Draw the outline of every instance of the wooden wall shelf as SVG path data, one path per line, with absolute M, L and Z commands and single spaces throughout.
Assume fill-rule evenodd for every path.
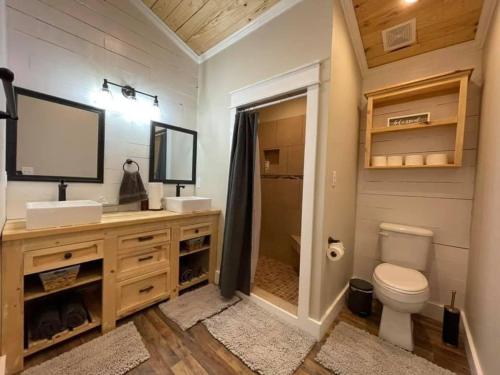
M 416 130 L 445 126 L 456 126 L 458 122 L 457 119 L 451 119 L 447 120 L 431 121 L 430 123 L 420 124 L 405 125 L 386 127 L 375 127 L 371 129 L 371 133 L 374 134 L 403 131 Z
M 367 121 L 365 141 L 365 151 L 364 168 L 369 169 L 407 169 L 430 168 L 453 168 L 462 166 L 463 149 L 468 85 L 472 69 L 443 74 L 388 87 L 365 93 L 367 100 Z M 454 141 L 454 150 L 452 162 L 446 165 L 435 165 L 384 167 L 375 167 L 371 165 L 373 137 L 379 134 L 409 131 L 422 131 L 440 127 L 454 127 L 455 132 Z M 424 99 L 424 102 L 435 97 L 452 94 L 458 97 L 456 113 L 450 113 L 447 118 L 438 119 L 425 124 L 416 124 L 387 127 L 383 126 L 374 127 L 374 118 L 376 110 L 380 112 L 386 110 L 385 114 L 395 111 L 393 107 L 389 107 Z M 413 153 L 421 153 L 426 151 L 412 149 Z M 401 105 L 398 110 L 401 114 Z M 429 111 L 423 108 L 422 112 Z
M 412 166 L 403 165 L 401 166 L 385 166 L 381 167 L 373 166 L 365 167 L 368 169 L 411 169 L 432 168 L 456 168 L 460 166 L 453 164 L 448 164 L 446 165 L 432 165 Z

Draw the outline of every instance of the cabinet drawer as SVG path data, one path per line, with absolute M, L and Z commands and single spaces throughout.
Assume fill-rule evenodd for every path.
M 170 240 L 170 229 L 166 229 L 162 230 L 145 232 L 128 235 L 119 237 L 118 242 L 118 249 L 125 249 L 149 245 L 159 244 Z
M 24 255 L 24 273 L 25 275 L 49 270 L 59 268 L 103 258 L 103 241 L 101 240 L 80 243 L 25 252 Z
M 132 312 L 163 299 L 168 297 L 170 293 L 169 284 L 169 279 L 170 279 L 168 270 L 153 273 L 140 277 L 132 279 L 119 283 L 117 287 L 117 316 L 120 317 L 130 312 Z
M 124 253 L 119 254 L 118 259 L 118 278 L 123 279 L 134 275 L 137 273 L 144 274 L 145 272 L 158 270 L 162 268 L 165 269 L 168 267 L 170 244 L 163 244 L 161 245 L 134 250 Z
M 193 225 L 187 226 L 185 226 L 181 227 L 181 232 L 180 239 L 183 240 L 189 239 L 211 234 L 211 224 L 209 223 L 202 223 Z

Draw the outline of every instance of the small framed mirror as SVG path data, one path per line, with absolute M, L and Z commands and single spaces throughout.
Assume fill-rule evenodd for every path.
M 197 132 L 195 131 L 153 121 L 152 120 L 151 125 L 149 182 L 160 182 L 172 184 L 196 184 L 196 164 L 197 142 Z
M 59 181 L 99 183 L 103 183 L 105 115 L 104 110 L 79 103 L 18 87 L 14 87 L 18 113 L 18 120 L 7 120 L 6 168 L 9 180 L 24 181 Z

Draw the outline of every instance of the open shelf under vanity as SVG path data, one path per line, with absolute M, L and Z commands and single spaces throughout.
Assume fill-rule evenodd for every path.
M 210 251 L 212 244 L 212 234 L 209 227 L 203 228 L 203 224 L 200 228 L 196 228 L 188 233 L 179 243 L 179 291 L 185 290 L 201 283 L 205 282 L 209 279 L 210 259 Z
M 28 274 L 24 276 L 24 327 L 25 335 L 23 356 L 26 357 L 42 350 L 100 326 L 102 321 L 102 292 L 103 264 L 102 259 L 97 259 L 86 262 L 74 264 L 80 268 L 75 280 L 67 285 L 63 285 L 55 289 L 47 290 L 42 283 L 39 272 Z M 66 299 L 77 296 L 81 301 L 87 316 L 84 323 L 74 328 L 63 327 L 61 331 L 56 333 L 49 338 L 35 339 L 32 337 L 31 324 L 44 306 L 49 305 L 55 306 L 58 310 Z M 49 272 L 55 272 L 64 268 L 60 268 L 50 269 Z
M 101 325 L 102 309 L 100 285 L 93 285 L 93 286 L 82 289 L 75 287 L 78 292 L 82 294 L 83 300 L 88 313 L 87 321 L 81 325 L 72 329 L 66 329 L 56 334 L 50 339 L 33 340 L 28 337 L 26 338 L 25 343 L 24 355 L 25 357 L 64 341 L 83 333 L 98 327 Z

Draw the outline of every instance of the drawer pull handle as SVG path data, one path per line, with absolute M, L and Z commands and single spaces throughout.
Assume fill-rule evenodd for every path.
M 195 233 L 199 233 L 199 229 L 195 229 Z
M 154 286 L 150 286 L 139 290 L 139 293 L 147 293 L 154 289 Z
M 149 255 L 151 256 L 141 257 L 143 258 L 138 258 L 139 263 L 140 262 L 152 259 L 154 258 L 153 255 Z
M 64 255 L 64 259 L 69 260 L 67 259 L 71 259 L 73 255 L 71 252 L 66 253 Z
M 155 237 L 152 235 L 148 235 L 150 236 L 143 236 L 138 238 L 139 241 L 142 242 L 151 240 Z

